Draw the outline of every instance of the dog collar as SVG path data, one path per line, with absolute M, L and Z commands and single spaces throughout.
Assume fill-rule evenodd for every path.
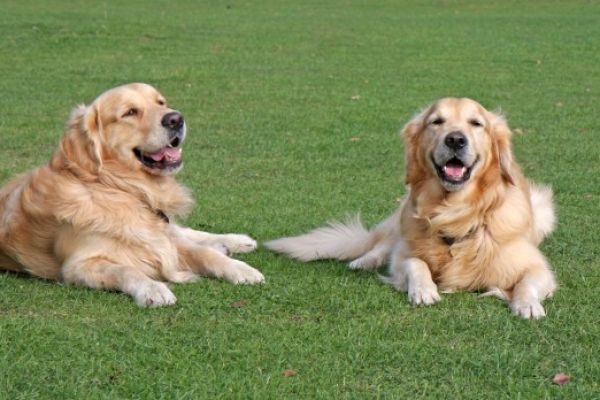
M 459 237 L 453 237 L 446 234 L 442 231 L 439 232 L 438 235 L 443 242 L 449 247 L 456 243 L 459 243 L 472 237 L 478 231 L 479 227 L 475 225 L 465 236 Z
M 155 212 L 159 217 L 161 219 L 168 224 L 170 223 L 169 217 L 162 211 L 162 210 L 159 209 L 155 210 Z
M 439 235 L 441 239 L 447 246 L 451 246 L 456 242 L 456 238 L 454 237 L 448 236 L 444 234 L 440 233 L 440 235 Z

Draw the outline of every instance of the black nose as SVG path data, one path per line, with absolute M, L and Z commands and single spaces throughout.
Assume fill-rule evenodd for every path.
M 182 127 L 184 120 L 182 115 L 178 112 L 171 112 L 164 115 L 161 121 L 162 126 L 174 130 L 178 130 Z
M 459 150 L 463 148 L 468 144 L 468 140 L 464 134 L 460 132 L 451 132 L 445 137 L 444 142 L 447 147 L 454 150 Z

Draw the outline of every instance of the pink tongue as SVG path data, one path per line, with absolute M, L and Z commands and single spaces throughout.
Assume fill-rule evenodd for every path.
M 151 157 L 153 160 L 158 162 L 164 159 L 169 162 L 177 161 L 181 159 L 181 148 L 176 148 L 166 147 L 154 153 L 147 153 L 146 156 Z
M 444 173 L 449 177 L 455 179 L 461 179 L 464 174 L 466 170 L 467 169 L 463 166 L 448 164 L 444 166 Z

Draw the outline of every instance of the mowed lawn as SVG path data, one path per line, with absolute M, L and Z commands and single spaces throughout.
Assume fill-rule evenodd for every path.
M 599 230 L 600 194 L 600 3 L 593 1 L 217 1 L 104 2 L 9 0 L 0 5 L 0 182 L 50 159 L 71 108 L 118 84 L 140 80 L 155 85 L 186 118 L 190 132 L 184 150 L 185 168 L 178 178 L 194 192 L 198 205 L 183 223 L 204 231 L 248 233 L 260 241 L 304 231 L 357 211 L 369 225 L 392 213 L 403 193 L 403 148 L 397 132 L 413 113 L 441 96 L 469 96 L 491 109 L 502 109 L 514 129 L 524 132 L 514 138 L 515 155 L 530 178 L 553 185 L 559 217 L 558 230 L 542 245 L 561 285 L 554 298 L 546 302 L 547 319 L 530 322 L 514 318 L 503 301 L 470 293 L 444 295 L 441 304 L 423 309 L 410 306 L 405 295 L 381 284 L 375 273 L 349 271 L 342 262 L 329 261 L 302 264 L 262 250 L 238 257 L 263 271 L 268 281 L 262 286 L 239 286 L 208 279 L 189 285 L 173 285 L 177 306 L 161 309 L 141 309 L 124 294 L 88 290 L 7 273 L 0 273 L 0 399 L 66 398 L 188 398 L 320 399 L 325 398 L 564 398 L 579 399 L 600 397 L 600 291 Z M 571 377 L 563 387 L 552 383 L 552 377 L 561 371 Z

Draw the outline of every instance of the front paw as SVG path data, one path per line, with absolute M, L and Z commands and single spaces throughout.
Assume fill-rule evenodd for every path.
M 159 307 L 163 306 L 174 305 L 177 300 L 175 296 L 164 282 L 152 281 L 147 283 L 145 282 L 136 287 L 133 296 L 138 305 L 144 307 Z
M 225 274 L 223 278 L 234 284 L 250 284 L 263 283 L 265 279 L 262 273 L 256 269 L 241 261 L 237 260 L 232 260 L 232 263 Z
M 510 305 L 513 314 L 525 319 L 538 319 L 543 317 L 546 315 L 544 309 L 542 305 L 539 301 L 531 300 L 533 301 L 521 300 L 515 299 Z
M 257 242 L 249 236 L 242 234 L 226 234 L 221 242 L 227 249 L 231 253 L 245 253 L 253 251 L 257 248 Z
M 409 301 L 414 305 L 431 305 L 436 303 L 440 301 L 441 299 L 435 284 L 428 284 L 410 285 L 408 291 Z

